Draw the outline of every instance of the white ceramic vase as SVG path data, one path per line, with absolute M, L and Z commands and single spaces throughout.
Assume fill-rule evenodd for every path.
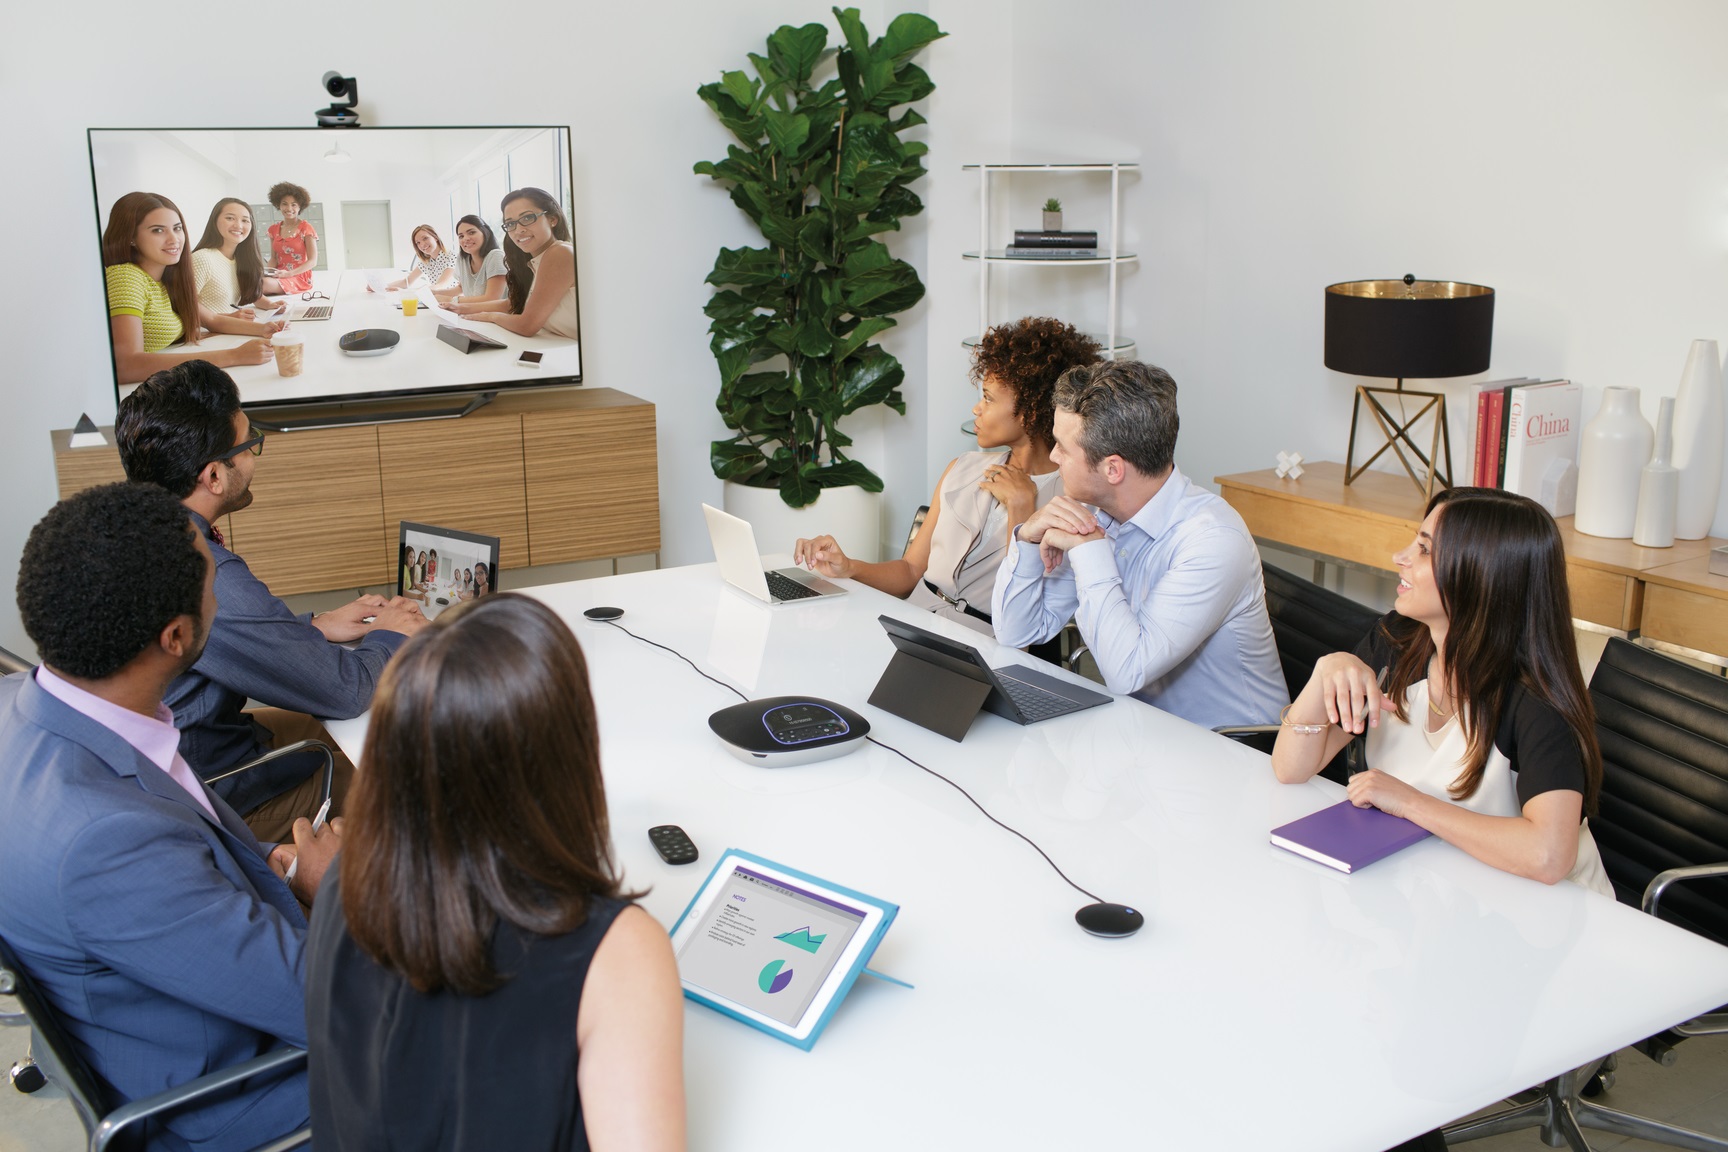
M 1674 398 L 1664 397 L 1660 402 L 1654 454 L 1641 473 L 1633 542 L 1641 547 L 1666 548 L 1674 544 L 1679 477 L 1679 471 L 1670 463 L 1673 447 Z
M 1723 470 L 1724 436 L 1724 377 L 1716 340 L 1693 340 L 1675 399 L 1673 466 L 1680 472 L 1674 534 L 1678 539 L 1699 539 L 1707 536 L 1715 516 Z
M 880 496 L 853 485 L 825 489 L 814 503 L 798 510 L 788 507 L 780 497 L 779 491 L 727 482 L 723 485 L 723 510 L 752 524 L 758 548 L 766 555 L 791 554 L 796 539 L 831 534 L 849 557 L 872 562 L 880 560 Z
M 1634 530 L 1641 471 L 1652 455 L 1654 432 L 1640 410 L 1640 389 L 1610 386 L 1604 389 L 1602 405 L 1596 417 L 1583 429 L 1580 447 L 1578 491 L 1574 526 L 1580 533 L 1609 538 L 1629 538 Z

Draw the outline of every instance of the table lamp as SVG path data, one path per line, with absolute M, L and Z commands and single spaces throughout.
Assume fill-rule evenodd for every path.
M 1357 385 L 1347 452 L 1345 483 L 1349 485 L 1390 447 L 1416 486 L 1429 498 L 1437 485 L 1450 488 L 1453 474 L 1444 393 L 1405 391 L 1404 378 L 1432 379 L 1475 374 L 1489 369 L 1495 290 L 1481 285 L 1447 281 L 1425 281 L 1408 274 L 1400 280 L 1367 280 L 1332 284 L 1325 289 L 1324 364 L 1332 370 L 1357 375 L 1396 378 L 1396 387 Z M 1358 427 L 1364 407 L 1386 439 L 1359 467 L 1354 464 Z M 1426 453 L 1413 437 L 1413 429 L 1427 415 L 1433 422 Z M 1406 451 L 1423 466 L 1419 476 Z M 1421 401 L 1413 413 L 1405 401 Z M 1396 417 L 1388 403 L 1396 398 Z

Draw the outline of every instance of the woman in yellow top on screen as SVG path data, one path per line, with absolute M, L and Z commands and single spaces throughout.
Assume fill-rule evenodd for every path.
M 1054 390 L 1057 379 L 1068 369 L 1098 361 L 1100 345 L 1071 326 L 1055 319 L 1030 317 L 991 328 L 975 348 L 971 373 L 981 392 L 973 411 L 979 449 L 951 460 L 938 482 L 923 523 L 900 559 L 877 563 L 849 558 L 831 535 L 795 541 L 794 561 L 828 577 L 852 578 L 985 633 L 992 632 L 989 613 L 995 577 L 1011 531 L 1061 491 L 1060 475 L 1050 456 L 1053 439 Z
M 447 250 L 441 238 L 431 225 L 421 224 L 411 232 L 411 244 L 416 254 L 410 268 L 405 276 L 387 285 L 385 290 L 392 291 L 404 289 L 420 280 L 424 281 L 424 290 L 435 293 L 455 289 L 456 256 Z
M 1566 878 L 1612 899 L 1614 894 L 1584 816 L 1594 809 L 1603 771 L 1591 700 L 1582 679 L 1572 628 L 1565 559 L 1559 532 L 1550 514 L 1529 498 L 1494 489 L 1453 488 L 1435 494 L 1413 543 L 1393 557 L 1400 579 L 1393 609 L 1354 651 L 1321 657 L 1307 686 L 1286 710 L 1271 760 L 1277 778 L 1289 784 L 1309 780 L 1356 735 L 1364 735 L 1365 769 L 1350 777 L 1349 800 L 1402 816 L 1493 867 L 1551 884 Z
M 578 337 L 574 252 L 568 224 L 557 202 L 542 189 L 527 187 L 508 193 L 501 202 L 511 312 L 487 311 L 469 314 L 472 320 L 494 323 L 521 337 L 543 334 L 574 339 Z
M 106 289 L 117 380 L 122 385 L 140 383 L 153 373 L 188 360 L 202 359 L 222 368 L 268 363 L 274 353 L 267 337 L 284 327 L 283 321 L 257 322 L 216 314 L 200 302 L 190 260 L 185 258 L 188 243 L 182 214 L 168 198 L 148 192 L 130 192 L 114 203 L 103 236 Z M 254 336 L 238 347 L 218 350 L 167 350 L 182 343 L 196 345 L 205 330 L 213 333 Z
M 262 293 L 264 262 L 256 239 L 250 207 L 242 200 L 228 196 L 219 200 L 212 210 L 202 236 L 193 251 L 192 260 L 200 302 L 217 315 L 235 313 L 240 319 L 253 319 L 252 306 L 262 304 L 267 311 L 272 309 Z
M 317 262 L 317 233 L 311 224 L 300 219 L 300 215 L 310 204 L 309 194 L 303 186 L 284 181 L 272 186 L 268 194 L 270 203 L 283 218 L 279 222 L 271 224 L 267 231 L 271 244 L 272 267 L 266 270 L 264 292 L 274 295 L 302 293 L 312 289 L 314 268 Z

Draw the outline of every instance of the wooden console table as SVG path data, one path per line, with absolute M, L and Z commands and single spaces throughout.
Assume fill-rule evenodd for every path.
M 1678 541 L 1669 549 L 1642 548 L 1627 540 L 1595 538 L 1575 531 L 1571 517 L 1559 518 L 1575 617 L 1629 636 L 1642 636 L 1696 651 L 1728 657 L 1728 578 L 1708 574 L 1708 552 L 1723 540 Z M 1342 464 L 1323 462 L 1305 466 L 1300 480 L 1280 479 L 1272 469 L 1215 477 L 1223 496 L 1243 517 L 1253 535 L 1264 543 L 1376 570 L 1393 572 L 1392 554 L 1410 544 L 1424 514 L 1425 502 L 1405 476 L 1370 471 L 1346 486 Z
M 228 517 L 222 532 L 259 578 L 279 595 L 395 583 L 399 521 L 408 520 L 501 537 L 500 566 L 504 569 L 660 551 L 655 410 L 652 404 L 609 388 L 582 388 L 553 392 L 507 394 L 462 419 L 310 430 L 270 435 L 256 473 L 254 506 Z M 60 496 L 124 478 L 111 428 L 103 428 L 108 446 L 71 449 L 69 429 L 51 432 Z

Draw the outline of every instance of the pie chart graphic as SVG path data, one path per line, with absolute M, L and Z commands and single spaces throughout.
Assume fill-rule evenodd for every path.
M 793 976 L 793 969 L 784 968 L 785 960 L 775 958 L 762 968 L 758 977 L 758 985 L 763 993 L 774 994 L 783 991 L 789 984 Z

